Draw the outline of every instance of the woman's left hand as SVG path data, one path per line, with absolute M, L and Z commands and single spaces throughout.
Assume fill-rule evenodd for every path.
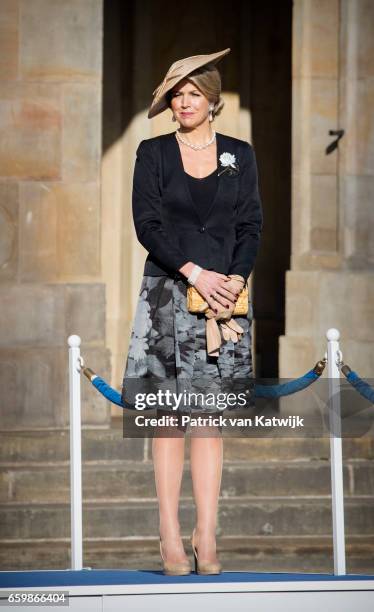
M 228 301 L 229 306 L 225 308 L 219 309 L 217 314 L 215 318 L 218 320 L 222 318 L 226 319 L 231 317 L 235 308 L 235 305 L 239 295 L 242 290 L 244 286 L 244 278 L 239 276 L 238 274 L 236 279 L 233 275 L 229 280 L 224 280 L 225 288 L 234 293 L 236 297 L 234 302 Z

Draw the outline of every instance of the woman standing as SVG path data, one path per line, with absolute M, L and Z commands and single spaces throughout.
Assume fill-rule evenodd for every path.
M 131 382 L 138 381 L 140 390 L 145 392 L 150 384 L 168 380 L 168 388 L 183 388 L 220 389 L 221 380 L 253 378 L 251 342 L 252 305 L 249 301 L 248 316 L 232 316 L 236 301 L 254 266 L 262 228 L 262 210 L 258 187 L 256 159 L 253 147 L 245 141 L 214 132 L 211 124 L 223 108 L 220 75 L 215 64 L 231 50 L 226 49 L 217 53 L 187 57 L 174 63 L 157 89 L 148 114 L 149 119 L 170 107 L 173 121 L 180 123 L 178 131 L 141 141 L 136 153 L 133 189 L 133 218 L 138 239 L 148 252 L 135 315 L 123 381 L 122 399 L 128 403 Z M 159 508 L 160 549 L 165 573 L 176 575 L 187 574 L 192 570 L 181 539 L 178 512 L 179 499 L 184 463 L 184 428 L 180 423 L 180 416 L 185 412 L 195 415 L 217 412 L 216 407 L 207 405 L 173 410 L 170 406 L 158 408 L 157 415 L 178 415 L 172 436 L 166 436 L 165 428 L 153 437 L 152 451 Z M 195 571 L 206 574 L 220 573 L 221 567 L 216 555 L 216 519 L 222 471 L 223 443 L 219 430 L 210 430 L 210 436 L 191 436 L 190 461 L 197 518 L 191 541 L 195 559 Z M 188 310 L 186 297 L 188 285 L 193 285 L 209 305 L 207 313 L 193 313 Z M 212 324 L 216 325 L 215 334 L 206 335 Z

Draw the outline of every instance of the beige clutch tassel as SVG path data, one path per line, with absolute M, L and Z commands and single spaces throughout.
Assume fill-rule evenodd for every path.
M 215 312 L 209 307 L 205 310 L 206 322 L 206 328 L 207 350 L 208 355 L 211 356 L 218 357 L 222 342 L 221 331 L 223 337 L 226 341 L 230 339 L 235 343 L 240 340 L 244 332 L 243 328 L 229 315 L 225 318 L 224 311 L 220 316 L 221 318 L 217 321 Z M 209 305 L 205 302 L 206 306 Z
M 230 339 L 235 343 L 241 339 L 244 332 L 243 328 L 231 317 L 228 321 L 224 321 L 220 322 L 221 331 L 223 336 L 226 341 Z
M 222 340 L 221 339 L 221 334 L 215 317 L 216 315 L 214 311 L 209 307 L 205 310 L 206 322 L 206 332 L 207 348 L 207 352 L 209 356 L 218 356 Z M 206 302 L 204 303 L 208 306 Z

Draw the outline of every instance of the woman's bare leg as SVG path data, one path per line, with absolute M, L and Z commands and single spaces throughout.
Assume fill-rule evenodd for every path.
M 210 432 L 214 430 L 215 434 L 205 437 L 201 437 L 203 430 L 200 426 L 196 436 L 191 435 L 190 460 L 194 495 L 197 513 L 197 522 L 195 532 L 195 543 L 199 560 L 206 560 L 214 563 L 218 561 L 216 555 L 216 534 L 218 503 L 222 475 L 223 457 L 223 439 L 218 429 L 211 428 Z
M 155 476 L 155 482 L 159 506 L 159 529 L 162 542 L 162 550 L 164 557 L 167 561 L 176 563 L 188 560 L 180 534 L 180 527 L 178 515 L 179 500 L 184 464 L 184 453 L 185 443 L 184 432 L 159 427 L 152 441 L 152 452 Z M 169 434 L 170 437 L 156 437 Z

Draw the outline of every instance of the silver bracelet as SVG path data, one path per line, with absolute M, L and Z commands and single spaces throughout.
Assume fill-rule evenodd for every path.
M 195 283 L 200 273 L 200 272 L 204 269 L 197 265 L 195 265 L 191 273 L 187 279 L 188 282 L 193 286 Z

